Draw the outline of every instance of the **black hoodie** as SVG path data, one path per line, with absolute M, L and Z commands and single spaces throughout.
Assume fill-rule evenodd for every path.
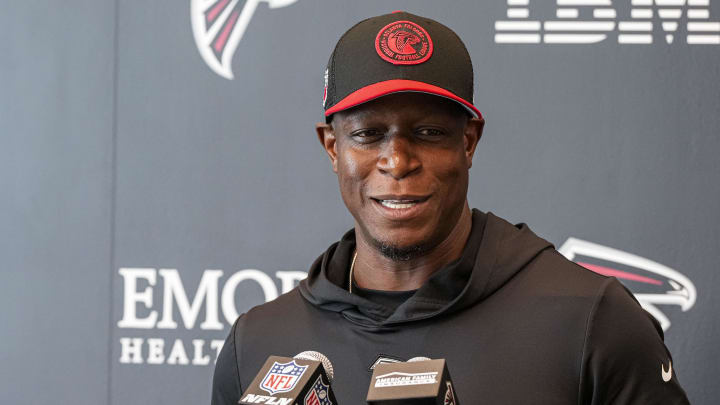
M 306 350 L 317 350 L 330 358 L 335 370 L 333 389 L 340 405 L 364 404 L 373 364 L 381 358 L 404 360 L 418 356 L 446 359 L 460 403 L 466 404 L 688 404 L 673 369 L 667 382 L 671 358 L 663 342 L 662 330 L 617 280 L 595 274 L 565 259 L 546 241 L 538 237 L 524 224 L 514 226 L 490 213 L 474 210 L 472 230 L 461 257 L 438 271 L 413 295 L 398 306 L 383 305 L 347 291 L 349 266 L 356 242 L 352 230 L 314 262 L 307 277 L 296 289 L 239 317 L 218 357 L 213 386 L 213 405 L 235 404 L 269 355 L 291 356 Z

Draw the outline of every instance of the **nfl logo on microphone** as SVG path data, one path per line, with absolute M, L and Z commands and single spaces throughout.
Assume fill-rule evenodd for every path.
M 328 393 L 329 391 L 329 385 L 323 383 L 322 378 L 320 374 L 310 390 L 306 396 L 304 401 L 304 405 L 333 405 Z
M 275 362 L 263 379 L 259 387 L 271 395 L 273 395 L 277 393 L 288 392 L 294 389 L 299 380 L 308 367 L 308 366 L 297 365 L 294 360 L 287 363 L 281 363 Z

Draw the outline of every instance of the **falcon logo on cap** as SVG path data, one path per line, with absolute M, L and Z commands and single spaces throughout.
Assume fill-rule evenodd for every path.
M 385 26 L 378 33 L 375 42 L 375 47 L 378 54 L 382 59 L 390 63 L 398 65 L 411 65 L 423 63 L 429 59 L 432 54 L 433 48 L 433 44 L 431 39 L 427 32 L 419 25 L 410 21 L 396 21 Z

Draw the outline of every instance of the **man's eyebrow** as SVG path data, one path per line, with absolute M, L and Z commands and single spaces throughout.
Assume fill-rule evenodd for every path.
M 350 114 L 339 115 L 336 114 L 331 122 L 334 126 L 334 128 L 341 128 L 344 126 L 352 124 L 358 121 L 362 121 L 364 122 L 372 119 L 377 113 L 370 111 L 355 111 Z

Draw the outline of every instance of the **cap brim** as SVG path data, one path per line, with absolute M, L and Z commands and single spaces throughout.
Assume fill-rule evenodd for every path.
M 404 92 L 418 92 L 440 96 L 455 101 L 464 107 L 473 117 L 478 118 L 482 117 L 480 111 L 470 102 L 443 88 L 418 81 L 397 79 L 394 79 L 372 84 L 355 91 L 327 110 L 324 115 L 327 117 L 337 112 L 345 110 L 370 101 L 389 94 Z

